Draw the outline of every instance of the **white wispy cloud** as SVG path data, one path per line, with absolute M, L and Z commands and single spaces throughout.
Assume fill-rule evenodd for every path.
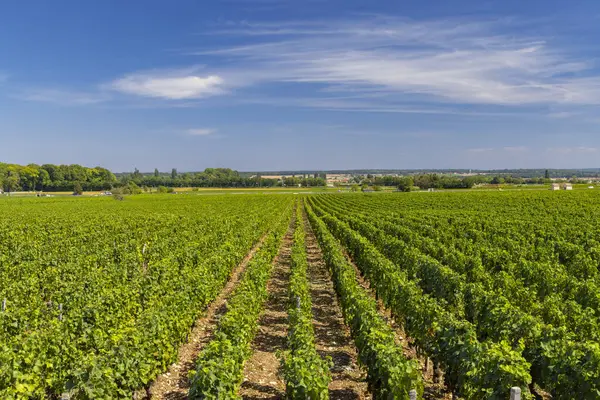
M 215 129 L 207 128 L 194 128 L 185 130 L 185 134 L 192 136 L 206 136 L 214 134 L 216 131 Z
M 467 149 L 467 152 L 472 153 L 510 153 L 521 153 L 529 151 L 529 148 L 524 146 L 503 146 L 505 147 L 493 148 L 495 147 L 477 148 L 473 148 Z
M 110 99 L 110 96 L 100 91 L 89 91 L 91 92 L 59 89 L 38 88 L 26 90 L 16 96 L 17 98 L 28 101 L 51 103 L 54 104 L 67 106 L 88 105 L 100 103 L 104 102 Z
M 175 100 L 195 99 L 224 93 L 224 81 L 222 77 L 212 74 L 202 75 L 195 71 L 189 70 L 181 70 L 159 71 L 134 73 L 113 81 L 108 87 L 114 90 L 127 94 L 148 97 Z
M 517 106 L 543 104 L 600 104 L 600 76 L 595 72 L 593 60 L 577 59 L 569 50 L 547 42 L 543 38 L 520 35 L 511 21 L 467 21 L 461 20 L 415 21 L 397 18 L 370 17 L 351 21 L 321 21 L 251 24 L 245 23 L 215 31 L 241 40 L 236 46 L 191 52 L 197 56 L 226 57 L 237 61 L 241 68 L 229 67 L 222 74 L 231 76 L 242 75 L 249 81 L 291 82 L 319 85 L 320 91 L 339 92 L 348 91 L 385 94 L 382 98 L 368 101 L 376 109 L 381 109 L 383 104 L 398 104 L 404 102 L 438 102 L 468 104 Z
M 567 154 L 584 154 L 595 153 L 599 151 L 598 147 L 579 146 L 575 147 L 553 147 L 547 148 L 547 151 L 552 153 Z
M 169 70 L 134 71 L 97 87 L 95 93 L 64 93 L 49 91 L 27 95 L 32 100 L 84 104 L 94 103 L 111 92 L 116 99 L 118 93 L 142 98 L 153 105 L 196 106 L 207 98 L 219 95 L 231 95 L 236 103 L 227 98 L 226 105 L 251 103 L 275 106 L 318 108 L 327 110 L 396 113 L 444 114 L 473 116 L 522 114 L 528 112 L 554 118 L 574 117 L 573 109 L 585 106 L 595 109 L 600 103 L 600 75 L 594 60 L 578 55 L 571 49 L 546 38 L 522 34 L 525 23 L 513 20 L 467 20 L 463 19 L 415 20 L 370 15 L 347 20 L 297 21 L 261 23 L 227 23 L 206 34 L 226 36 L 230 46 L 199 49 L 184 53 L 203 65 Z
M 527 147 L 523 146 L 506 146 L 501 149 L 507 152 L 516 153 L 518 153 L 525 152 L 529 150 Z

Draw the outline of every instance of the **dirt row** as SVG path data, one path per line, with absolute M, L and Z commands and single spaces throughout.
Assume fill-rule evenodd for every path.
M 312 303 L 313 316 L 314 320 L 315 339 L 317 350 L 322 357 L 331 357 L 333 362 L 332 375 L 332 381 L 329 388 L 330 399 L 372 399 L 367 389 L 366 373 L 358 364 L 358 355 L 348 328 L 344 321 L 332 280 L 324 261 L 323 255 L 310 225 L 305 217 L 306 242 Z
M 259 328 L 252 344 L 253 353 L 250 359 L 246 362 L 244 372 L 244 380 L 238 394 L 244 399 L 283 399 L 285 394 L 285 385 L 278 372 L 280 362 L 277 356 L 277 351 L 285 349 L 287 336 L 287 294 L 291 262 L 291 252 L 295 223 L 293 218 L 290 228 L 284 237 L 280 250 L 274 261 L 274 268 L 267 286 L 269 297 L 259 321 Z

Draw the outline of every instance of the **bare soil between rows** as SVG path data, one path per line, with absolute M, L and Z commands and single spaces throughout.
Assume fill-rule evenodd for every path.
M 332 381 L 329 386 L 329 395 L 331 400 L 353 399 L 362 400 L 371 399 L 366 380 L 366 372 L 358 365 L 358 356 L 349 329 L 345 323 L 329 271 L 323 259 L 323 255 L 310 225 L 304 215 L 311 296 L 316 349 L 322 357 L 331 357 L 333 362 L 332 375 Z
M 285 384 L 279 373 L 280 362 L 277 353 L 287 347 L 288 319 L 287 309 L 288 301 L 288 287 L 291 263 L 291 252 L 295 222 L 293 217 L 289 228 L 284 237 L 278 254 L 275 259 L 272 274 L 267 286 L 269 297 L 259 320 L 259 328 L 252 344 L 253 353 L 250 359 L 246 362 L 244 370 L 244 379 L 239 392 L 240 397 L 247 400 L 256 399 L 285 399 Z

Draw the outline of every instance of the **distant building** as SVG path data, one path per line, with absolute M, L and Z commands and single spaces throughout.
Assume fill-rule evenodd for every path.
M 562 187 L 563 190 L 573 190 L 573 187 L 571 183 L 564 183 Z
M 553 183 L 551 187 L 552 192 L 553 191 L 557 191 L 560 190 L 560 185 L 557 183 Z
M 337 184 L 349 184 L 352 178 L 352 174 L 326 174 L 326 182 L 327 186 L 333 187 Z

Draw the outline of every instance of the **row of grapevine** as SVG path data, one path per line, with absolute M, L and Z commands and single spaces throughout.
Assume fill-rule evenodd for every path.
M 586 397 L 595 392 L 600 358 L 593 342 L 575 338 L 540 321 L 534 317 L 512 306 L 503 293 L 487 290 L 481 286 L 471 282 L 466 282 L 463 277 L 450 269 L 387 237 L 370 225 L 353 220 L 350 225 L 369 238 L 379 250 L 390 255 L 392 260 L 418 279 L 421 287 L 436 298 L 446 300 L 456 312 L 458 295 L 462 304 L 461 314 L 475 325 L 479 339 L 490 339 L 496 342 L 506 340 L 516 348 L 525 345 L 524 356 L 532 365 L 531 372 L 534 382 L 551 391 L 559 398 L 569 398 L 574 392 Z M 323 217 L 331 224 L 344 229 L 342 223 L 330 216 Z M 592 355 L 590 360 L 584 354 Z M 348 226 L 344 235 L 348 234 Z M 557 345 L 560 350 L 554 350 Z
M 400 225 L 406 218 L 389 217 L 389 210 L 393 210 L 391 197 L 356 201 L 352 212 L 347 208 L 336 207 L 337 203 L 352 204 L 356 199 L 338 196 L 320 201 L 328 211 L 337 211 L 336 216 L 364 235 L 395 263 L 419 281 L 422 288 L 442 301 L 447 301 L 457 315 L 462 315 L 475 323 L 480 338 L 490 337 L 497 341 L 509 339 L 516 348 L 525 347 L 523 354 L 532 365 L 531 373 L 535 381 L 551 392 L 555 398 L 596 398 L 600 389 L 598 341 L 599 330 L 594 308 L 582 308 L 593 303 L 598 294 L 583 290 L 580 282 L 572 278 L 565 280 L 563 275 L 535 268 L 535 263 L 524 264 L 516 275 L 517 279 L 511 274 L 491 274 L 471 259 L 459 266 L 452 262 L 461 260 L 460 253 L 446 250 L 444 242 L 437 244 L 437 253 L 433 246 L 421 247 L 420 239 Z M 527 274 L 535 286 L 537 274 L 542 285 L 553 287 L 552 278 L 571 283 L 571 287 L 557 288 L 562 293 L 551 296 L 540 296 L 530 309 L 522 293 L 527 293 L 523 279 Z M 438 255 L 450 269 L 419 253 L 421 249 Z M 430 233 L 431 229 L 420 228 L 415 225 L 407 224 L 416 231 L 427 231 L 429 237 L 444 236 Z M 578 302 L 561 301 L 566 295 Z M 541 319 L 551 321 L 553 325 L 544 324 Z M 445 220 L 452 221 L 457 217 L 452 215 Z M 360 218 L 348 217 L 349 213 Z M 511 272 L 518 271 L 512 267 Z
M 447 385 L 451 391 L 468 398 L 508 398 L 510 387 L 517 386 L 524 388 L 524 397 L 528 397 L 527 388 L 531 380 L 529 373 L 529 365 L 521 355 L 522 349 L 513 350 L 508 342 L 479 342 L 473 325 L 445 310 L 444 306 L 428 295 L 400 269 L 382 256 L 366 239 L 341 224 L 334 224 L 334 220 L 322 214 L 319 219 L 311 210 L 310 214 L 333 233 L 344 245 L 358 266 L 376 289 L 381 299 L 401 321 L 405 329 L 420 349 L 444 368 Z M 326 225 L 321 218 L 330 223 Z
M 178 348 L 184 341 L 198 315 L 215 298 L 227 281 L 233 268 L 289 206 L 289 198 L 248 196 L 243 198 L 206 197 L 201 198 L 145 199 L 115 202 L 110 199 L 87 199 L 80 201 L 68 199 L 44 199 L 32 205 L 32 199 L 10 201 L 11 209 L 0 222 L 0 270 L 3 280 L 0 290 L 0 300 L 6 299 L 6 308 L 0 312 L 0 397 L 4 399 L 42 399 L 68 392 L 72 398 L 130 398 L 134 390 L 144 387 L 176 359 Z
M 575 393 L 588 397 L 599 390 L 600 376 L 598 372 L 600 356 L 596 343 L 600 330 L 594 319 L 584 314 L 575 319 L 574 315 L 569 316 L 573 323 L 568 327 L 562 326 L 558 329 L 554 326 L 545 324 L 537 317 L 527 312 L 526 307 L 514 307 L 515 299 L 511 291 L 504 292 L 480 285 L 476 276 L 472 274 L 465 277 L 423 255 L 394 238 L 387 235 L 369 223 L 362 222 L 344 213 L 340 213 L 336 216 L 343 219 L 374 243 L 379 249 L 398 265 L 407 270 L 410 275 L 418 279 L 422 288 L 439 299 L 446 301 L 456 314 L 464 316 L 476 326 L 479 338 L 490 338 L 496 341 L 507 340 L 516 347 L 525 345 L 524 357 L 532 364 L 531 372 L 534 382 L 545 388 L 559 398 L 569 398 Z M 568 334 L 578 329 L 589 334 L 586 336 Z M 509 276 L 504 276 L 506 280 L 513 283 L 510 287 L 517 287 L 517 282 Z M 555 315 L 560 314 L 560 310 L 553 310 Z
M 567 208 L 562 202 L 548 205 L 553 208 L 560 207 L 562 211 L 549 222 L 543 222 L 548 213 L 535 215 L 534 223 L 530 223 L 526 215 L 531 212 L 530 206 L 512 204 L 512 213 L 517 209 L 520 213 L 518 219 L 507 218 L 508 209 L 503 209 L 502 218 L 494 217 L 493 208 L 480 213 L 475 219 L 470 213 L 445 212 L 440 215 L 420 214 L 413 208 L 410 214 L 397 214 L 394 208 L 397 204 L 381 198 L 369 203 L 363 202 L 359 205 L 363 210 L 367 209 L 371 215 L 384 215 L 386 220 L 393 221 L 432 238 L 437 242 L 459 246 L 462 251 L 474 250 L 480 252 L 485 266 L 492 268 L 508 261 L 517 262 L 524 260 L 554 265 L 559 264 L 574 278 L 587 280 L 592 279 L 599 284 L 600 274 L 597 267 L 600 262 L 600 242 L 596 239 L 600 233 L 598 227 L 589 223 L 589 219 L 574 215 L 570 218 L 566 215 L 580 209 L 571 204 Z M 350 207 L 354 203 L 342 201 Z M 570 226 L 575 221 L 577 226 Z M 469 205 L 475 204 L 471 200 Z
M 482 269 L 495 273 L 486 277 L 491 285 L 506 287 L 508 282 L 503 278 L 508 274 L 519 280 L 520 285 L 510 287 L 511 297 L 519 299 L 518 304 L 529 310 L 534 310 L 549 323 L 557 323 L 567 325 L 580 335 L 589 336 L 593 334 L 589 329 L 588 319 L 595 319 L 597 324 L 600 317 L 600 285 L 593 279 L 589 279 L 592 268 L 598 274 L 597 261 L 594 265 L 579 262 L 560 264 L 557 259 L 565 259 L 559 255 L 555 261 L 548 260 L 544 261 L 521 257 L 517 251 L 507 251 L 514 248 L 522 249 L 525 245 L 521 242 L 502 248 L 497 242 L 509 242 L 511 238 L 519 235 L 518 231 L 497 231 L 487 228 L 486 233 L 493 232 L 494 243 L 481 240 L 473 241 L 465 237 L 473 237 L 473 230 L 467 231 L 454 227 L 457 236 L 449 236 L 443 234 L 452 229 L 438 220 L 435 224 L 436 229 L 431 229 L 421 223 L 412 222 L 407 218 L 395 218 L 390 216 L 385 205 L 388 203 L 373 201 L 370 206 L 382 204 L 381 208 L 367 212 L 345 201 L 341 207 L 346 211 L 352 210 L 353 215 L 361 217 L 390 234 L 396 236 L 408 245 L 414 247 L 464 274 L 482 279 Z M 550 253 L 548 246 L 541 245 L 534 238 L 532 247 L 537 255 Z M 337 210 L 341 203 L 338 198 L 333 201 Z M 581 260 L 582 257 L 573 255 L 571 259 Z M 588 308 L 593 309 L 593 315 L 589 312 Z M 583 325 L 584 330 L 578 330 Z
M 359 232 L 376 243 L 381 243 L 382 252 L 393 261 L 407 267 L 415 264 L 403 259 L 407 256 L 412 259 L 420 252 L 441 262 L 453 270 L 435 267 L 435 272 L 444 273 L 445 277 L 439 281 L 445 294 L 453 294 L 450 303 L 458 314 L 464 316 L 464 308 L 469 306 L 464 304 L 464 298 L 455 286 L 463 286 L 466 281 L 479 284 L 488 292 L 512 293 L 507 299 L 512 305 L 529 314 L 541 318 L 544 322 L 560 326 L 565 325 L 574 334 L 595 340 L 599 338 L 598 320 L 589 311 L 588 307 L 599 300 L 598 291 L 590 292 L 582 289 L 594 287 L 588 281 L 584 284 L 549 266 L 531 262 L 513 265 L 510 269 L 504 267 L 501 271 L 485 269 L 477 257 L 466 255 L 452 248 L 420 237 L 409 229 L 386 220 L 374 219 L 360 213 L 352 213 L 353 217 L 348 219 L 348 209 L 328 205 L 327 209 L 355 227 L 360 226 Z M 413 275 L 420 272 L 425 275 L 422 280 L 434 279 L 430 272 L 420 269 L 409 271 Z M 531 280 L 534 284 L 528 285 Z
M 324 400 L 329 398 L 328 386 L 331 379 L 330 367 L 331 361 L 323 360 L 316 351 L 313 325 L 312 304 L 308 276 L 308 267 L 305 243 L 305 232 L 302 211 L 298 206 L 296 214 L 296 230 L 294 235 L 291 258 L 292 258 L 289 284 L 289 304 L 288 311 L 289 319 L 288 350 L 283 354 L 282 369 L 286 384 L 286 394 L 288 399 L 299 400 L 309 399 L 318 400 Z
M 394 335 L 391 329 L 383 319 L 379 313 L 375 302 L 358 283 L 356 274 L 353 267 L 347 262 L 337 241 L 329 232 L 323 222 L 318 219 L 308 205 L 306 211 L 324 254 L 325 262 L 332 272 L 335 288 L 339 295 L 345 319 L 350 328 L 355 341 L 361 363 L 367 367 L 369 386 L 375 398 L 382 399 L 409 399 L 409 392 L 414 389 L 421 397 L 423 389 L 421 374 L 416 361 L 406 359 L 402 352 L 402 348 L 396 345 Z
M 267 289 L 267 282 L 270 276 L 273 265 L 273 260 L 279 249 L 282 237 L 289 224 L 288 217 L 277 224 L 249 263 L 240 283 L 228 301 L 228 309 L 219 322 L 219 326 L 214 338 L 203 350 L 196 361 L 196 370 L 191 376 L 191 384 L 188 399 L 236 399 L 238 390 L 242 382 L 244 363 L 252 353 L 251 344 L 258 327 L 258 320 L 268 294 Z

